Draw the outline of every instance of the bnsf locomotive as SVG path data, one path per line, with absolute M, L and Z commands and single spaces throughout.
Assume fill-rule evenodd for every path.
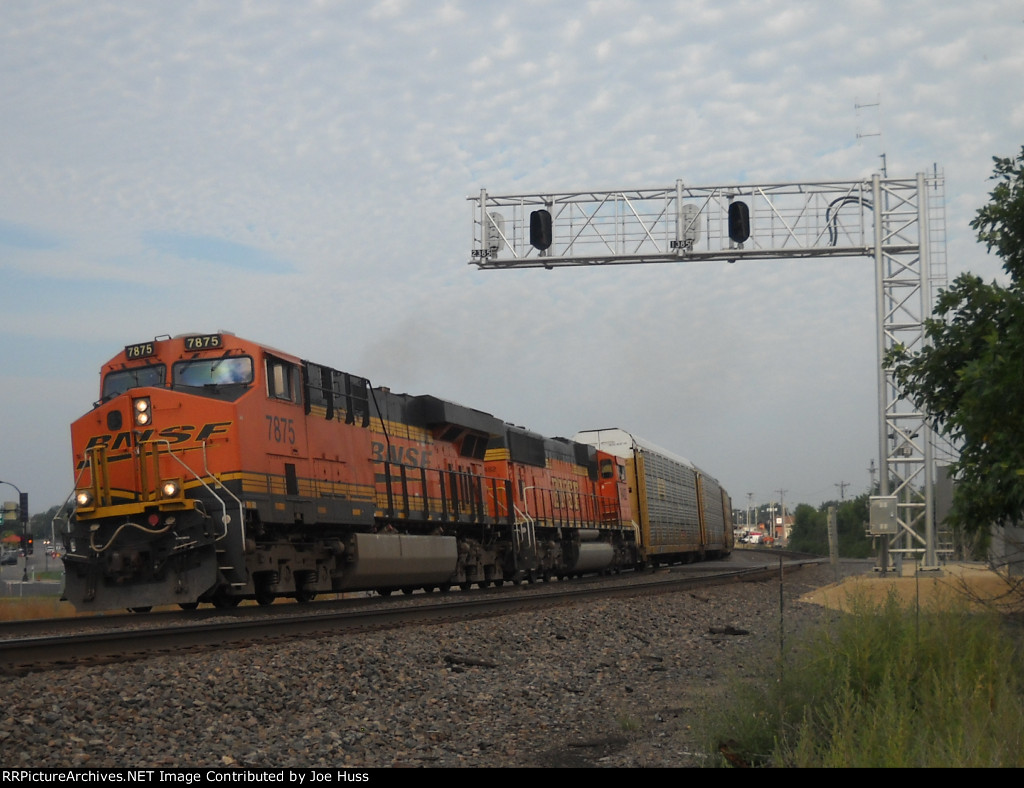
M 164 337 L 128 346 L 102 368 L 100 401 L 72 426 L 75 478 L 73 510 L 65 534 L 66 597 L 80 610 L 137 609 L 173 603 L 189 609 L 204 601 L 224 608 L 250 598 L 263 605 L 285 596 L 308 602 L 318 593 L 372 589 L 383 593 L 545 579 L 728 554 L 733 544 L 730 500 L 715 480 L 693 466 L 617 429 L 579 433 L 575 439 L 548 439 L 482 412 L 434 397 L 397 394 L 355 376 L 225 333 Z

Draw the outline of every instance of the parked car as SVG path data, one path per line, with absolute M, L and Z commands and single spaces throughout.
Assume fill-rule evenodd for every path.
M 18 561 L 18 554 L 15 552 L 9 552 L 0 556 L 0 565 L 16 565 Z

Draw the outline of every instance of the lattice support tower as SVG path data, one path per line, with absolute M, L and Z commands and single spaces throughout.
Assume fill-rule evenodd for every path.
M 687 186 L 680 180 L 668 188 L 491 195 L 484 190 L 469 199 L 473 204 L 473 241 L 469 263 L 485 270 L 582 266 L 837 257 L 869 257 L 875 261 L 879 410 L 880 494 L 896 498 L 898 529 L 883 551 L 883 569 L 888 565 L 888 552 L 920 554 L 923 568 L 937 568 L 934 507 L 935 439 L 927 416 L 900 395 L 891 371 L 881 367 L 886 352 L 898 342 L 913 351 L 921 348 L 936 289 L 945 284 L 944 177 L 937 171 L 907 179 L 876 176 L 860 180 L 793 183 Z

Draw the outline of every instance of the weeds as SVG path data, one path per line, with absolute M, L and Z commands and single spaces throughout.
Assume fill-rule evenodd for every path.
M 1024 685 L 1021 678 L 1019 645 L 997 616 L 955 612 L 920 612 L 902 607 L 892 595 L 880 607 L 858 601 L 850 611 L 792 650 L 782 682 L 738 688 L 734 703 L 709 727 L 709 750 L 718 752 L 725 741 L 729 752 L 745 764 L 796 767 L 861 767 L 1024 766 Z

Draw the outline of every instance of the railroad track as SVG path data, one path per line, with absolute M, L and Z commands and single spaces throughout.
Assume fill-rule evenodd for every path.
M 0 675 L 22 675 L 33 672 L 136 660 L 160 654 L 267 644 L 293 638 L 313 638 L 411 626 L 420 626 L 504 615 L 580 602 L 684 591 L 727 583 L 765 580 L 823 559 L 791 556 L 780 561 L 777 554 L 772 562 L 740 567 L 706 564 L 692 565 L 649 574 L 624 575 L 619 582 L 557 583 L 463 593 L 419 595 L 389 602 L 383 599 L 349 600 L 343 603 L 302 606 L 247 607 L 229 611 L 207 611 L 200 622 L 194 614 L 177 613 L 11 623 L 0 626 Z M 50 634 L 38 634 L 44 626 Z

